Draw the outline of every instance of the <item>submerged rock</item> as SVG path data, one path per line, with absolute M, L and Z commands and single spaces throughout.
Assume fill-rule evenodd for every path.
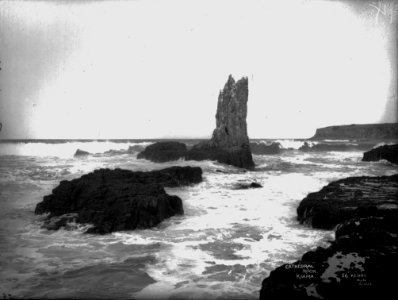
M 172 142 L 158 142 L 153 144 L 146 147 L 144 151 L 140 152 L 137 156 L 138 159 L 146 159 L 155 162 L 164 162 L 176 160 L 180 159 L 185 157 L 187 149 L 186 145 L 183 143 L 171 141 Z
M 141 145 L 132 145 L 127 149 L 127 153 L 132 153 L 144 150 L 145 148 L 145 146 Z
M 96 156 L 101 156 L 103 155 L 108 156 L 119 155 L 130 154 L 134 154 L 137 152 L 142 151 L 145 147 L 142 145 L 133 145 L 126 149 L 111 149 L 106 151 L 102 153 L 97 153 L 93 155 Z
M 90 153 L 86 151 L 79 149 L 78 148 L 74 155 L 74 157 L 79 157 L 86 156 L 90 155 Z
M 78 215 L 77 213 L 68 213 L 60 216 L 56 216 L 48 218 L 45 221 L 43 227 L 49 230 L 57 230 L 63 227 L 67 229 L 74 229 L 77 227 L 72 225 L 76 222 L 76 217 L 77 219 Z
M 250 147 L 251 151 L 253 154 L 266 155 L 278 154 L 282 152 L 282 148 L 280 143 L 276 142 L 274 142 L 268 145 L 263 143 L 258 143 L 252 142 L 251 144 L 250 142 Z
M 174 142 L 159 142 L 147 147 L 144 151 L 139 154 L 137 158 L 145 158 L 157 162 L 173 160 L 184 158 L 188 160 L 215 160 L 219 162 L 247 169 L 254 169 L 254 164 L 249 143 L 246 120 L 247 114 L 248 88 L 248 78 L 243 78 L 236 82 L 230 75 L 223 89 L 219 94 L 217 111 L 216 116 L 216 128 L 210 141 L 206 141 L 193 145 L 191 149 L 187 150 L 185 144 Z
M 183 213 L 182 201 L 179 197 L 169 195 L 165 192 L 164 187 L 175 187 L 202 182 L 202 170 L 197 167 L 172 167 L 166 169 L 149 172 L 136 172 L 119 169 L 112 170 L 108 169 L 100 169 L 76 179 L 69 181 L 61 181 L 60 185 L 53 190 L 51 195 L 45 196 L 42 202 L 38 203 L 35 210 L 36 214 L 49 213 L 46 224 L 55 224 L 46 228 L 57 229 L 64 224 L 64 214 L 77 214 L 77 216 L 73 215 L 77 223 L 90 223 L 94 225 L 88 232 L 101 234 L 124 230 L 131 230 L 139 228 L 148 228 L 156 225 L 165 219 L 174 215 Z M 53 217 L 59 217 L 59 221 Z
M 301 223 L 308 224 L 316 228 L 325 229 L 333 229 L 337 224 L 355 217 L 383 216 L 398 212 L 398 174 L 392 176 L 370 177 L 351 177 L 333 182 L 324 187 L 318 192 L 308 194 L 306 198 L 302 200 L 297 209 L 298 219 Z
M 233 188 L 238 190 L 241 189 L 247 189 L 256 188 L 260 188 L 264 187 L 260 184 L 256 182 L 253 182 L 249 183 L 240 183 L 236 184 Z
M 396 145 L 386 145 L 375 148 L 369 151 L 364 153 L 362 161 L 378 161 L 382 159 L 384 159 L 392 163 L 397 164 L 398 164 L 398 144 L 394 144 Z
M 331 228 L 338 224 L 336 228 L 335 239 L 328 248 L 319 247 L 315 250 L 305 253 L 300 260 L 292 264 L 285 264 L 271 272 L 268 278 L 263 280 L 259 299 L 354 299 L 387 299 L 395 292 L 396 278 L 396 270 L 398 266 L 398 229 L 396 225 L 398 221 L 398 175 L 377 177 L 352 177 L 334 182 L 323 188 L 320 192 L 309 194 L 300 204 L 298 211 L 299 220 L 310 224 L 317 228 Z

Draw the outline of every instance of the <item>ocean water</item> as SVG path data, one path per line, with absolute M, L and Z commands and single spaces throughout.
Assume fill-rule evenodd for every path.
M 212 161 L 181 161 L 157 163 L 136 159 L 136 153 L 154 141 L 110 141 L 0 142 L 0 296 L 23 298 L 68 298 L 203 299 L 258 299 L 262 280 L 275 268 L 284 263 L 298 260 L 303 253 L 318 246 L 326 246 L 334 236 L 332 231 L 317 230 L 298 224 L 296 217 L 296 209 L 300 201 L 310 192 L 316 191 L 331 181 L 350 176 L 372 175 L 376 176 L 397 174 L 397 167 L 385 161 L 370 163 L 361 162 L 362 151 L 333 152 L 329 151 L 305 153 L 297 150 L 304 142 L 297 140 L 279 140 L 284 147 L 293 149 L 278 155 L 255 155 L 256 170 L 247 172 Z M 35 206 L 62 180 L 70 180 L 99 168 L 122 168 L 132 170 L 152 170 L 173 166 L 200 166 L 203 170 L 203 182 L 197 185 L 178 188 L 167 188 L 167 193 L 182 197 L 185 214 L 168 219 L 153 229 L 119 232 L 103 236 L 83 234 L 85 226 L 72 230 L 49 231 L 41 227 L 43 216 L 34 215 Z M 235 183 L 259 182 L 264 188 L 245 190 L 233 190 Z M 74 158 L 73 154 L 78 148 L 95 154 L 81 158 Z M 136 146 L 134 152 L 127 152 L 128 146 Z

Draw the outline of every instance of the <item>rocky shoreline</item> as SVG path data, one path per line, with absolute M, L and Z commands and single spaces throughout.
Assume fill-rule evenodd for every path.
M 390 176 L 371 177 L 367 176 L 350 177 L 332 182 L 317 192 L 308 194 L 300 203 L 297 209 L 297 219 L 302 224 L 320 229 L 335 229 L 335 240 L 326 248 L 319 247 L 304 254 L 301 259 L 292 264 L 285 264 L 271 272 L 269 276 L 263 280 L 259 299 L 313 299 L 317 298 L 330 299 L 372 296 L 387 296 L 392 290 L 395 270 L 398 266 L 397 256 L 398 244 L 398 230 L 396 226 L 398 219 L 398 174 Z M 104 234 L 116 231 L 140 229 L 156 226 L 165 219 L 177 214 L 184 213 L 180 197 L 167 195 L 163 187 L 176 187 L 202 182 L 202 170 L 197 167 L 172 167 L 166 169 L 148 172 L 136 172 L 119 169 L 100 169 L 70 181 L 63 181 L 36 206 L 35 214 L 49 213 L 45 218 L 44 227 L 50 230 L 56 230 L 62 227 L 69 228 L 75 224 L 94 224 L 85 233 Z M 170 155 L 175 158 L 178 151 L 189 152 L 185 144 L 174 142 L 154 143 L 145 149 L 146 155 L 153 155 L 152 160 L 159 162 L 170 160 Z M 261 184 L 254 182 L 234 184 L 233 189 L 262 188 Z M 165 145 L 161 152 L 157 150 Z
M 308 194 L 300 203 L 297 209 L 297 218 L 300 223 L 318 229 L 335 229 L 335 239 L 330 246 L 305 253 L 299 261 L 279 267 L 270 273 L 269 277 L 263 280 L 259 299 L 332 299 L 370 296 L 374 297 L 387 296 L 393 289 L 398 260 L 397 256 L 398 240 L 398 174 L 392 176 L 370 177 L 350 177 L 330 183 L 317 192 Z M 151 228 L 166 219 L 185 212 L 180 197 L 167 194 L 164 188 L 191 185 L 202 181 L 202 170 L 198 167 L 171 167 L 161 170 L 146 172 L 136 172 L 120 169 L 100 169 L 70 181 L 63 181 L 36 206 L 35 214 L 46 214 L 43 226 L 50 230 L 57 230 L 62 227 L 73 228 L 74 224 L 92 224 L 86 233 L 105 234 L 117 231 Z M 248 95 L 248 79 L 244 77 L 236 81 L 230 76 L 219 96 L 216 117 L 216 126 L 210 140 L 200 142 L 190 147 L 183 143 L 175 141 L 156 142 L 143 149 L 139 146 L 132 146 L 126 150 L 110 150 L 103 154 L 130 154 L 142 150 L 136 157 L 159 163 L 182 159 L 191 160 L 212 160 L 249 170 L 255 169 L 252 154 L 263 155 L 276 155 L 293 148 L 283 149 L 279 141 L 270 144 L 249 142 L 246 123 Z M 364 125 L 336 126 L 318 129 L 315 136 L 307 141 L 297 151 L 306 152 L 367 150 L 374 146 L 370 139 L 395 137 L 398 129 L 397 124 L 370 124 Z M 398 145 L 389 145 L 372 149 L 364 154 L 363 161 L 376 161 L 382 159 L 397 163 Z M 361 143 L 310 143 L 317 139 L 360 139 Z M 254 182 L 238 182 L 231 189 L 238 190 L 262 188 L 261 184 Z M 78 149 L 73 157 L 83 159 L 91 153 Z
M 397 164 L 398 164 L 398 144 L 394 144 L 396 145 L 386 145 L 380 146 L 364 153 L 362 161 L 378 161 L 384 159 L 392 163 Z
M 353 177 L 344 179 L 331 183 L 316 193 L 309 194 L 300 204 L 298 211 L 298 220 L 302 223 L 306 223 L 316 228 L 332 228 L 336 225 L 335 239 L 328 248 L 320 247 L 313 251 L 305 253 L 300 260 L 292 264 L 285 264 L 275 269 L 262 283 L 259 299 L 334 299 L 389 298 L 391 294 L 395 292 L 396 272 L 398 265 L 398 229 L 396 225 L 398 221 L 398 174 L 393 176 L 371 177 Z
M 297 213 L 299 222 L 320 229 L 332 229 L 338 224 L 347 220 L 358 217 L 385 216 L 398 211 L 398 174 L 392 176 L 370 177 L 351 177 L 332 182 L 323 188 L 318 192 L 308 194 L 307 197 L 302 200 L 297 209 Z

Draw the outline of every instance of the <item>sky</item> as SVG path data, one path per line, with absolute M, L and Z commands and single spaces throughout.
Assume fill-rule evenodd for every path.
M 331 125 L 397 122 L 397 25 L 398 1 L 365 1 L 287 0 L 283 1 L 239 0 L 182 0 L 90 1 L 8 1 L 0 0 L 0 121 L 2 125 L 0 139 L 148 138 L 209 138 L 214 128 L 218 94 L 231 74 L 237 79 L 245 75 L 249 78 L 248 133 L 250 138 L 307 138 L 312 136 L 317 128 Z

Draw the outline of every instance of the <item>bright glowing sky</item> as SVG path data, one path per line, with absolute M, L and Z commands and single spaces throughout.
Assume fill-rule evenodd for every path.
M 0 73 L 0 120 L 3 124 L 0 138 L 144 138 L 209 137 L 214 129 L 218 93 L 231 73 L 236 78 L 249 76 L 248 129 L 250 138 L 275 138 L 282 137 L 305 138 L 312 136 L 318 126 L 360 123 L 397 122 L 396 61 L 395 57 L 397 8 L 395 2 L 357 1 L 239 1 L 139 0 L 135 1 L 0 1 L 0 57 L 2 69 Z M 385 9 L 378 14 L 377 7 Z

